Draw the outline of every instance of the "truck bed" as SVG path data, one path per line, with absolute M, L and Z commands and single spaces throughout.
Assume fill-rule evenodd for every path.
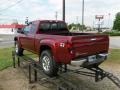
M 86 56 L 94 55 L 102 53 L 108 53 L 109 40 L 107 35 L 85 35 L 81 36 L 75 36 L 71 37 L 71 41 L 74 49 L 76 53 L 77 58 L 78 57 L 81 56 L 85 57 Z
M 81 57 L 81 58 L 86 56 L 95 55 L 102 53 L 108 53 L 109 39 L 110 38 L 106 35 L 97 34 L 85 33 L 73 33 L 67 32 L 69 33 L 55 33 L 51 35 L 57 35 L 54 37 L 58 36 L 59 38 L 66 37 L 66 38 L 69 37 L 69 42 L 73 43 L 72 44 L 73 51 L 75 52 L 75 57 L 73 59 Z
M 68 36 L 75 36 L 88 35 L 93 35 L 95 34 L 85 33 L 78 33 L 66 32 L 60 32 L 62 33 L 58 32 L 60 33 L 54 33 L 51 35 L 55 35 Z

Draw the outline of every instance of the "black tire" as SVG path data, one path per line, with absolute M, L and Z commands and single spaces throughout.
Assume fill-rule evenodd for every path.
M 54 59 L 53 58 L 52 54 L 50 50 L 46 50 L 42 52 L 40 58 L 40 62 L 43 70 L 45 74 L 51 77 L 53 77 L 57 75 L 58 70 L 58 66 Z
M 22 56 L 23 56 L 23 49 L 21 48 L 20 47 L 17 41 L 15 41 L 15 51 L 17 55 Z

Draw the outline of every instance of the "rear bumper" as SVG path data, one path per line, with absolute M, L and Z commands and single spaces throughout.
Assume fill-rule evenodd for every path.
M 107 59 L 108 54 L 104 53 L 100 54 L 97 54 L 96 56 L 96 60 L 95 61 L 91 61 L 87 58 L 90 56 L 80 59 L 72 60 L 71 63 L 71 65 L 77 66 L 86 67 L 97 65 L 99 65 Z

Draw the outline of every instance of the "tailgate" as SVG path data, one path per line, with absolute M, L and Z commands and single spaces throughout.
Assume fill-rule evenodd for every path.
M 72 37 L 71 42 L 72 40 L 72 46 L 75 53 L 75 56 L 86 56 L 102 53 L 107 53 L 108 52 L 109 44 L 109 37 L 106 35 L 85 35 L 83 36 L 78 36 Z

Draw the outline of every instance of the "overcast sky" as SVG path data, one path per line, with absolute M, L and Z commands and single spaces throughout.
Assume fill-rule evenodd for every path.
M 16 19 L 20 22 L 21 22 L 22 24 L 25 19 L 25 17 L 29 17 L 30 20 L 45 19 L 55 19 L 55 13 L 57 10 L 58 14 L 58 19 L 62 20 L 62 0 L 21 0 L 21 2 L 19 2 L 19 0 L 0 0 L 0 23 L 6 23 L 10 22 L 14 19 Z M 95 15 L 104 15 L 104 26 L 112 26 L 112 23 L 115 17 L 115 14 L 120 11 L 120 0 L 85 0 L 85 24 L 91 26 L 93 26 L 93 22 L 96 23 L 95 19 Z M 76 17 L 78 16 L 79 21 L 81 24 L 81 16 L 82 4 L 82 0 L 66 0 L 66 22 L 69 23 L 75 23 L 77 22 Z M 109 12 L 110 14 L 110 19 L 109 16 Z M 18 1 L 18 3 L 16 2 Z M 109 22 L 110 20 L 110 24 Z

